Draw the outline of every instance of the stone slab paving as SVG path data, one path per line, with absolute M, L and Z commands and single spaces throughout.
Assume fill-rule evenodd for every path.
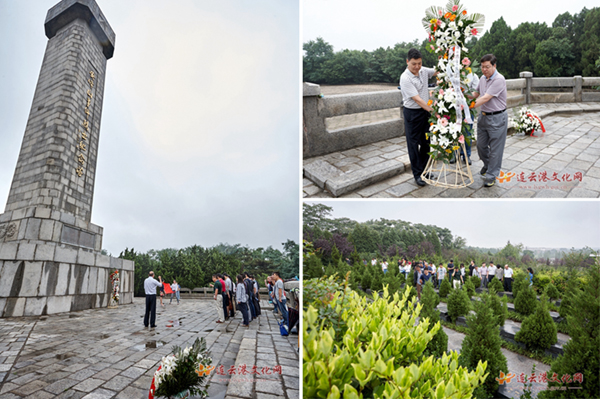
M 308 198 L 330 198 L 334 196 L 327 186 L 327 178 L 335 179 L 338 183 L 335 189 L 344 193 L 340 198 L 428 198 L 432 197 L 449 198 L 600 198 L 600 102 L 563 104 L 534 104 L 530 107 L 542 117 L 547 131 L 539 138 L 514 135 L 507 138 L 503 160 L 503 171 L 511 177 L 510 181 L 499 182 L 492 188 L 483 188 L 483 180 L 479 172 L 483 165 L 473 144 L 472 171 L 475 181 L 469 186 L 458 190 L 432 186 L 418 187 L 413 179 L 404 136 L 304 160 L 305 178 L 303 182 L 303 197 Z M 353 189 L 357 182 L 352 177 L 367 168 L 375 169 L 377 165 L 387 161 L 394 161 L 399 171 L 393 178 L 383 174 L 366 178 L 364 187 Z M 338 118 L 352 118 L 343 123 L 361 123 L 365 120 L 377 122 L 376 115 L 363 116 L 357 114 Z M 328 170 L 325 179 L 315 179 L 310 170 Z M 339 183 L 347 176 L 349 190 L 344 190 Z M 551 179 L 555 172 L 559 181 L 541 181 L 546 177 Z M 581 173 L 581 181 L 573 179 L 576 173 Z M 338 123 L 337 129 L 341 120 L 328 123 Z
M 508 372 L 517 375 L 523 373 L 527 375 L 531 375 L 533 365 L 536 365 L 535 375 L 544 372 L 550 371 L 550 366 L 537 361 L 502 348 L 502 351 L 507 360 Z M 465 335 L 450 328 L 442 327 L 448 336 L 448 350 L 460 351 Z M 505 397 L 514 398 L 519 398 L 523 391 L 523 384 L 516 382 L 516 377 L 507 385 L 503 385 L 499 392 Z M 547 384 L 535 382 L 532 387 L 532 397 L 537 398 L 539 392 L 547 388 Z
M 92 309 L 79 312 L 31 318 L 0 319 L 0 399 L 25 398 L 147 398 L 153 374 L 163 356 L 169 354 L 174 345 L 189 346 L 198 337 L 205 338 L 215 366 L 223 366 L 224 375 L 212 372 L 209 391 L 210 398 L 257 398 L 270 394 L 290 399 L 299 397 L 299 361 L 297 335 L 282 337 L 275 317 L 264 300 L 263 314 L 247 328 L 241 327 L 241 313 L 226 323 L 217 324 L 212 300 L 182 300 L 181 305 L 172 304 L 157 308 L 157 329 L 149 330 L 143 328 L 144 298 L 135 298 L 133 304 L 113 309 Z M 231 395 L 237 375 L 229 375 L 228 370 L 235 365 L 244 365 L 250 370 L 255 364 L 259 370 L 270 368 L 257 375 L 244 377 L 250 382 L 238 396 Z M 271 372 L 275 366 L 281 366 L 281 374 Z

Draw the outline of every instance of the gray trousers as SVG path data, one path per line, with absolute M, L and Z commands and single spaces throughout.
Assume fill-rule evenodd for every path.
M 487 170 L 485 178 L 486 181 L 493 181 L 499 176 L 501 168 L 503 153 L 506 141 L 508 118 L 507 111 L 493 115 L 485 115 L 481 114 L 478 119 L 477 130 L 477 150 L 479 156 Z

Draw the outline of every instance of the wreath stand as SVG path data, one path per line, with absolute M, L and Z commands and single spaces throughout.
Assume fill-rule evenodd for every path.
M 110 296 L 108 307 L 108 309 L 114 309 L 118 308 L 119 294 L 119 278 L 118 271 L 116 271 L 110 276 L 112 283 L 112 292 Z
M 454 151 L 454 159 L 457 161 L 453 164 L 446 163 L 442 160 L 434 158 L 430 156 L 424 171 L 420 177 L 428 184 L 436 187 L 440 187 L 456 189 L 466 187 L 475 182 L 468 162 L 463 164 L 460 159 L 460 149 Z M 466 152 L 465 143 L 460 143 L 463 153 L 466 157 Z M 425 176 L 435 176 L 433 179 Z

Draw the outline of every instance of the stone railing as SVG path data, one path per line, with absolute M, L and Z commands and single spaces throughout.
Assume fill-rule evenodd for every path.
M 322 97 L 319 84 L 303 83 L 303 157 L 308 158 L 333 152 L 346 150 L 356 147 L 404 135 L 404 126 L 402 114 L 402 92 L 397 90 L 335 95 Z M 600 91 L 584 91 L 584 89 L 600 86 L 600 77 L 582 77 L 534 78 L 532 72 L 520 72 L 520 78 L 507 80 L 507 91 L 521 90 L 521 94 L 509 97 L 506 104 L 510 108 L 531 103 L 566 103 L 600 101 Z M 338 116 L 381 110 L 392 108 L 401 108 L 398 117 L 383 121 L 333 130 L 329 130 L 326 125 L 326 119 Z M 565 88 L 573 91 L 564 92 Z M 545 92 L 552 90 L 556 92 Z

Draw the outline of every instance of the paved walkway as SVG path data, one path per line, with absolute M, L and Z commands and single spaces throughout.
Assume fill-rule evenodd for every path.
M 537 365 L 535 371 L 536 376 L 541 373 L 550 371 L 550 366 L 530 358 L 517 354 L 506 349 L 502 348 L 502 352 L 507 360 L 507 365 L 509 373 L 513 373 L 517 376 L 522 373 L 531 376 L 533 364 Z M 465 335 L 450 328 L 442 327 L 448 336 L 448 350 L 452 350 L 460 352 Z M 506 397 L 519 398 L 523 391 L 523 384 L 516 382 L 516 377 L 507 385 L 503 385 L 499 392 Z M 539 383 L 535 382 L 532 387 L 532 395 L 535 399 L 538 393 L 543 390 L 547 389 L 547 384 Z
M 542 118 L 547 131 L 541 138 L 514 135 L 507 138 L 503 161 L 503 172 L 512 177 L 510 181 L 498 182 L 493 188 L 485 188 L 479 172 L 483 165 L 478 156 L 474 144 L 472 157 L 474 182 L 470 186 L 459 189 L 449 189 L 431 186 L 418 187 L 412 176 L 404 137 L 394 138 L 341 152 L 337 152 L 304 160 L 304 166 L 319 160 L 327 162 L 344 173 L 353 172 L 392 159 L 404 164 L 404 172 L 346 194 L 340 198 L 397 198 L 401 197 L 416 198 L 436 197 L 443 198 L 533 198 L 600 198 L 600 112 L 557 114 Z M 332 118 L 327 121 L 330 127 L 339 128 L 343 126 L 374 122 L 398 117 L 399 111 L 394 109 Z M 600 102 L 563 104 L 533 104 L 531 108 L 541 115 L 557 109 L 577 110 L 586 109 L 600 109 Z M 305 178 L 303 182 L 303 197 L 330 198 L 332 194 Z M 581 181 L 573 179 L 576 173 L 581 173 Z M 552 181 L 555 172 L 558 181 Z
M 207 300 L 185 300 L 179 305 L 167 305 L 157 310 L 157 329 L 149 331 L 143 328 L 144 298 L 134 298 L 134 304 L 113 309 L 95 309 L 72 313 L 38 317 L 0 319 L 0 399 L 25 398 L 147 398 L 153 374 L 162 357 L 170 353 L 173 345 L 190 346 L 197 337 L 204 337 L 213 358 L 213 365 L 220 366 L 227 372 L 233 365 L 238 370 L 243 364 L 250 370 L 255 364 L 258 370 L 269 369 L 255 377 L 212 373 L 209 398 L 245 398 L 250 399 L 299 398 L 299 361 L 297 335 L 282 338 L 275 318 L 265 302 L 262 315 L 247 328 L 241 327 L 241 315 L 223 324 L 217 324 L 212 302 Z M 275 366 L 281 366 L 281 374 L 271 371 Z

